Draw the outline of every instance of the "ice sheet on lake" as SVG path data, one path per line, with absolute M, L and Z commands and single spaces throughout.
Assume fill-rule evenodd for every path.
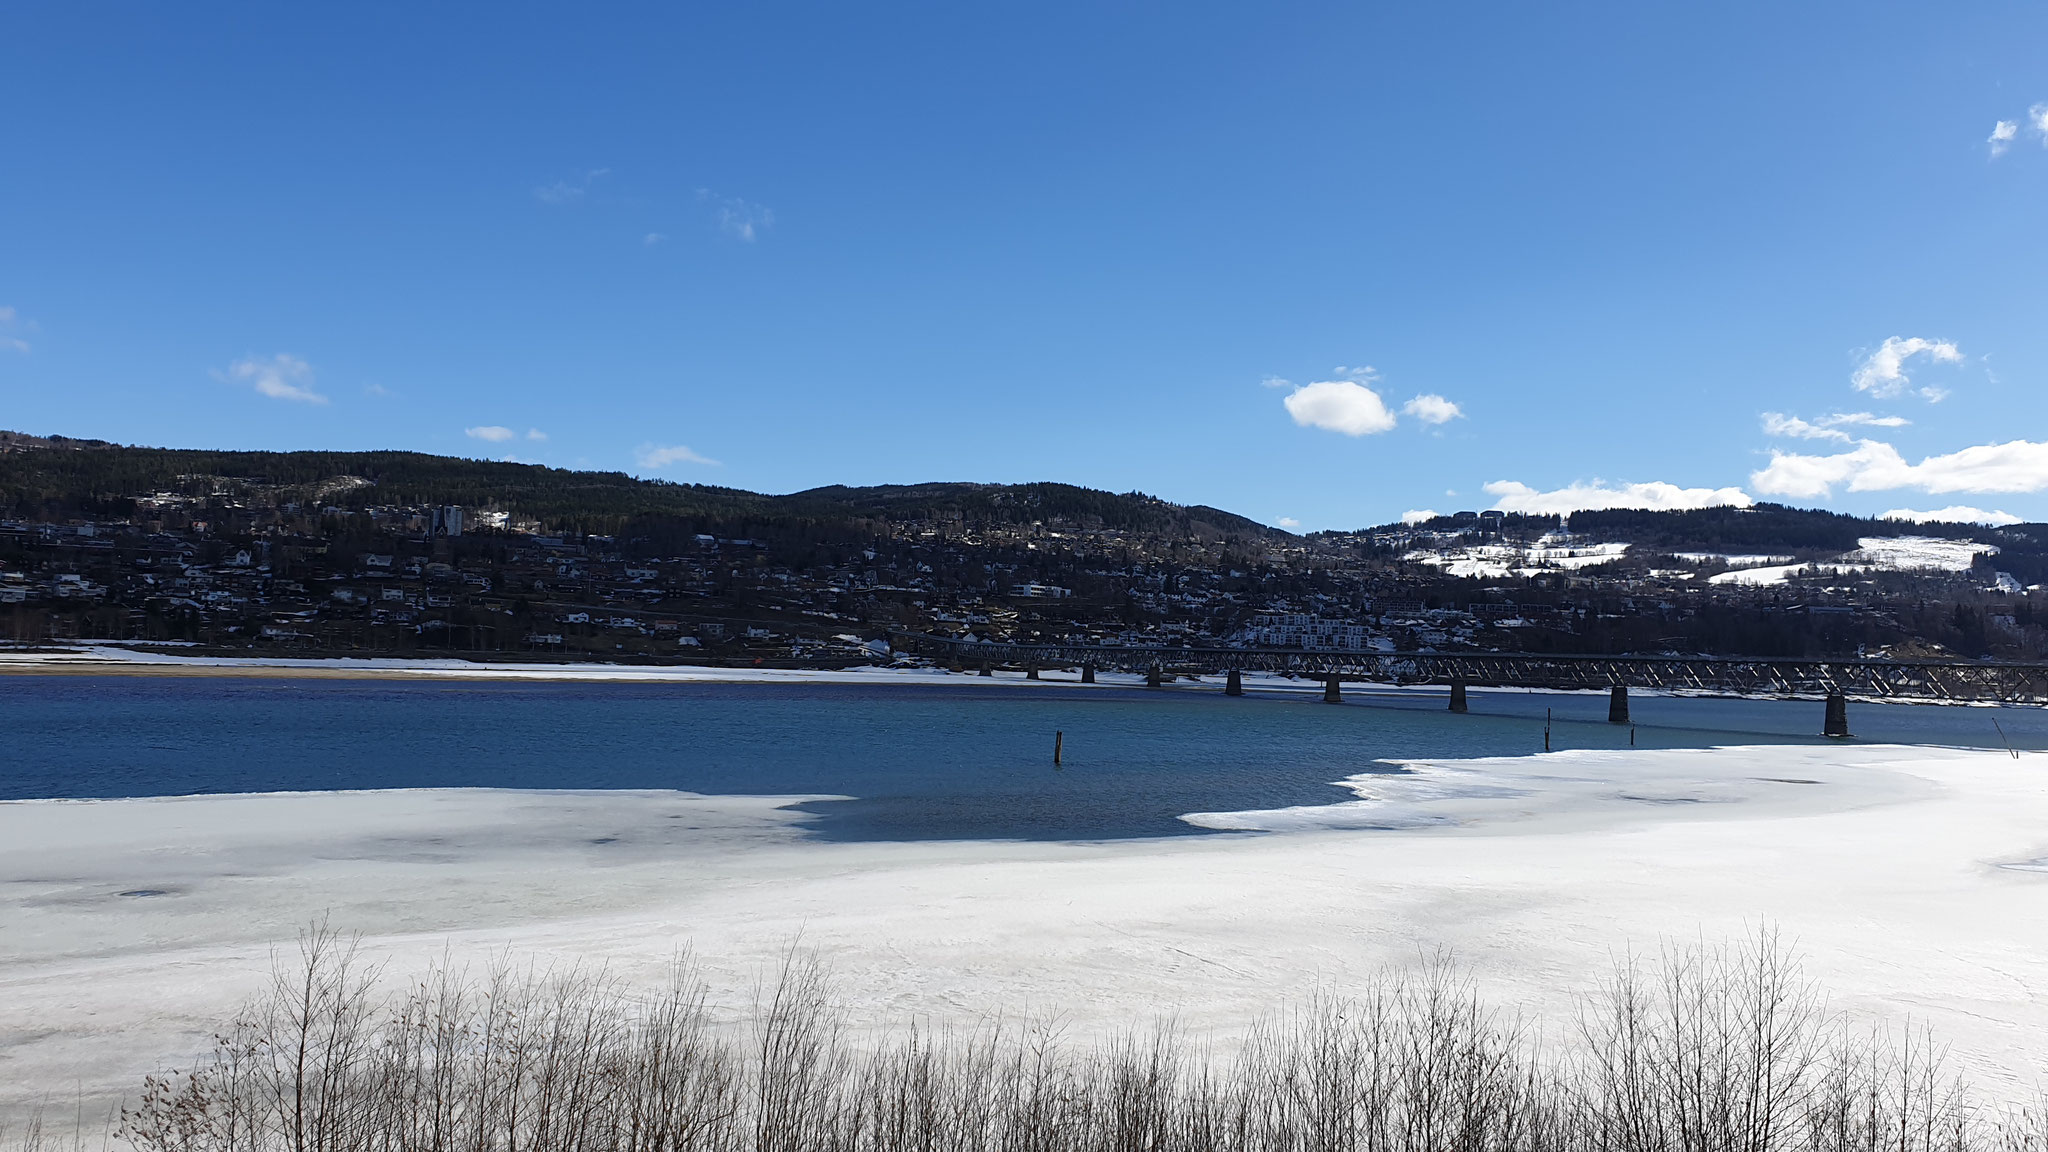
M 1055 1010 L 1076 1030 L 1106 1029 L 1167 1014 L 1223 1042 L 1284 998 L 1348 987 L 1380 968 L 1450 949 L 1489 994 L 1549 1024 L 1621 953 L 1669 940 L 1739 937 L 1765 921 L 1781 925 L 1840 1009 L 1897 1025 L 1909 1018 L 1933 1027 L 1991 1095 L 2026 1096 L 2048 1067 L 2048 875 L 2024 867 L 2048 858 L 2048 756 L 1841 745 L 1599 753 L 1409 765 L 1410 776 L 1353 780 L 1337 808 L 1379 805 L 1418 817 L 1415 828 L 1360 832 L 1291 816 L 1295 833 L 1084 844 L 989 842 L 854 844 L 807 842 L 789 798 L 695 797 L 677 793 L 410 792 L 0 804 L 0 1118 L 46 1093 L 100 1108 L 160 1064 L 189 1059 L 307 921 L 328 914 L 399 980 L 444 954 L 468 964 L 502 953 L 607 963 L 622 979 L 655 981 L 679 949 L 694 950 L 724 1007 L 738 1010 L 792 939 L 825 953 L 856 1029 L 911 1019 L 971 1020 L 997 1008 Z

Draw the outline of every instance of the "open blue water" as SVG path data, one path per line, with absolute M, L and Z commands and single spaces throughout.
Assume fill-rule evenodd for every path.
M 1090 839 L 1198 833 L 1179 814 L 1339 802 L 1350 797 L 1330 782 L 1377 768 L 1380 760 L 1540 752 L 1548 710 L 1553 747 L 1681 747 L 1742 743 L 1819 743 L 1819 702 L 1634 698 L 1634 728 L 1607 724 L 1605 696 L 1473 691 L 1470 715 L 1449 715 L 1442 694 L 1351 691 L 1338 707 L 1309 694 L 1255 693 L 1237 700 L 1212 692 L 986 686 L 688 685 L 0 676 L 0 799 L 416 787 L 665 788 L 724 794 L 834 794 L 854 799 L 814 804 L 820 837 L 846 840 L 960 838 Z M 1851 704 L 1850 723 L 1862 741 L 2048 749 L 2048 710 Z M 1052 766 L 1054 732 L 1064 732 L 1064 767 Z

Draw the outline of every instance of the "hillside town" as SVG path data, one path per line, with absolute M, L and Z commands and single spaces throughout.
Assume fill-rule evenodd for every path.
M 497 507 L 364 503 L 368 482 L 342 477 L 323 487 L 326 499 L 261 499 L 194 490 L 135 494 L 122 517 L 0 520 L 0 638 L 21 646 L 92 641 L 214 652 L 826 666 L 895 661 L 891 633 L 1106 645 L 1237 646 L 1349 651 L 1464 651 L 2040 658 L 2048 649 L 2036 540 L 2021 529 L 1861 538 L 1854 549 L 1760 553 L 1676 549 L 1586 532 L 1556 518 L 1472 512 L 1351 533 L 1160 533 L 1056 515 L 977 519 L 960 513 L 861 520 L 863 534 L 569 533 Z

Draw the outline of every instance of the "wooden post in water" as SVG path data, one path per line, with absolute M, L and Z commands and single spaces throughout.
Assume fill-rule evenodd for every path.
M 1061 765 L 1063 745 L 1063 731 L 1056 731 L 1054 754 L 1054 763 L 1056 767 Z

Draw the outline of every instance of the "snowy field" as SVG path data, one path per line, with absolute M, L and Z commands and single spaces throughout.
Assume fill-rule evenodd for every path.
M 1614 956 L 1669 940 L 1722 939 L 1772 921 L 1794 939 L 1840 1008 L 1894 1025 L 1923 1020 L 1954 1046 L 1988 1096 L 2023 1097 L 2048 1068 L 2048 756 L 1912 748 L 1835 746 L 1605 752 L 1411 764 L 1410 777 L 1358 777 L 1330 808 L 1193 816 L 1205 825 L 1285 832 L 1133 842 L 844 844 L 807 841 L 792 798 L 455 790 L 0 803 L 0 1115 L 18 1115 L 36 1098 L 101 1110 L 158 1064 L 186 1059 L 264 976 L 271 954 L 313 916 L 359 932 L 398 980 L 443 954 L 478 963 L 499 952 L 606 963 L 627 978 L 651 980 L 677 951 L 693 949 L 726 1005 L 744 1006 L 771 960 L 795 938 L 829 956 L 857 1026 L 975 1018 L 994 1009 L 1057 1011 L 1082 1033 L 1170 1016 L 1221 1039 L 1286 1000 L 1450 948 L 1491 994 L 1551 1023 Z

